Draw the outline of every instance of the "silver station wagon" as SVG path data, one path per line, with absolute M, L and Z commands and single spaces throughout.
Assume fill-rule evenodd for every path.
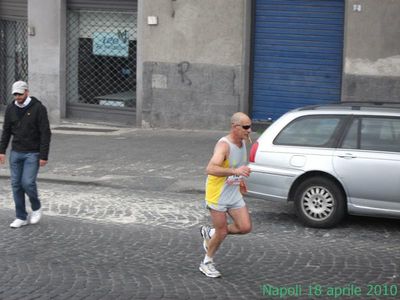
M 250 152 L 249 163 L 252 172 L 248 180 L 248 189 L 250 195 L 270 200 L 293 201 L 297 216 L 306 226 L 323 228 L 332 227 L 338 224 L 346 214 L 400 218 L 400 104 L 386 104 L 354 102 L 344 102 L 339 104 L 305 107 L 288 112 L 268 127 L 253 145 Z

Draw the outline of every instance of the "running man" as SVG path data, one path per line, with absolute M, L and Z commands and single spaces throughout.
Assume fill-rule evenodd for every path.
M 213 228 L 207 225 L 200 228 L 200 231 L 203 238 L 203 244 L 206 254 L 199 267 L 200 271 L 209 277 L 219 277 L 222 275 L 215 267 L 213 259 L 215 254 L 223 241 L 228 234 L 245 234 L 250 232 L 252 227 L 250 216 L 242 195 L 246 190 L 244 178 L 249 176 L 250 172 L 250 168 L 246 166 L 247 160 L 247 154 L 245 140 L 248 140 L 251 132 L 251 120 L 245 113 L 237 112 L 231 117 L 231 128 L 229 134 L 218 141 L 215 147 L 213 155 L 207 166 L 207 174 L 206 193 L 205 197 L 206 205 L 210 212 Z M 228 215 L 232 217 L 233 223 L 228 224 Z

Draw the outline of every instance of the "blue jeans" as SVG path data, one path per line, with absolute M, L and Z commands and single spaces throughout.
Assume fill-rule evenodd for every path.
M 31 205 L 33 211 L 40 209 L 41 205 L 38 195 L 36 181 L 39 168 L 39 153 L 30 153 L 11 151 L 10 156 L 10 162 L 11 182 L 12 188 L 16 211 L 16 216 L 18 219 L 25 220 L 27 219 L 27 214 L 25 204 L 25 194 L 28 195 Z

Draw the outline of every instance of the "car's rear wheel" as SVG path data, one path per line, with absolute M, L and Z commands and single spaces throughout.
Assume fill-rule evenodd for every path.
M 297 215 L 305 225 L 312 227 L 325 228 L 332 227 L 338 224 L 343 218 L 345 214 L 345 204 L 344 196 L 340 188 L 333 181 L 323 177 L 312 177 L 302 182 L 297 188 L 294 195 L 295 206 Z

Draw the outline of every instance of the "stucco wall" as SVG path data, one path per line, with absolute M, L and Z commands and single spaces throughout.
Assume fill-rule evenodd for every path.
M 61 117 L 65 117 L 65 22 L 66 0 L 30 0 L 28 3 L 28 25 L 32 31 L 28 38 L 29 80 L 30 90 L 30 94 L 36 97 L 46 105 L 48 111 L 50 122 L 59 124 Z M 43 7 L 46 7 L 46 12 L 50 12 L 44 18 Z
M 360 101 L 391 101 L 400 102 L 400 1 L 396 0 L 348 0 L 346 4 L 345 51 L 345 59 L 342 98 L 345 101 L 353 100 Z M 361 5 L 361 12 L 355 9 L 354 5 Z
M 239 110 L 243 101 L 243 89 L 241 84 L 243 77 L 243 52 L 245 5 L 246 0 L 199 0 L 147 0 L 141 2 L 141 18 L 142 26 L 139 36 L 142 43 L 141 48 L 143 90 L 141 97 L 143 112 L 142 124 L 157 127 L 221 129 L 227 128 L 229 118 L 232 113 Z M 147 16 L 156 16 L 158 20 L 158 25 L 147 25 Z

